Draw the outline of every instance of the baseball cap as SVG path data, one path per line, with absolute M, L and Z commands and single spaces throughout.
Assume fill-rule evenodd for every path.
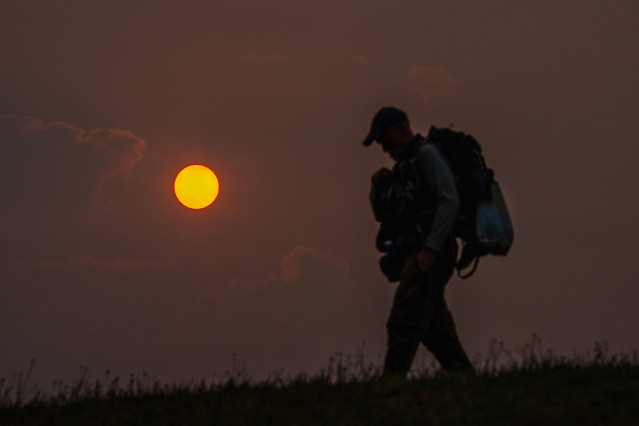
M 389 127 L 400 122 L 409 121 L 406 113 L 399 109 L 394 107 L 387 106 L 382 108 L 374 117 L 371 124 L 371 130 L 363 142 L 365 146 L 371 145 L 373 141 L 378 140 Z

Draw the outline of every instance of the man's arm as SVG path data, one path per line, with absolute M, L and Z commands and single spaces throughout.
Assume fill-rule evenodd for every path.
M 446 160 L 443 154 L 436 145 L 429 143 L 422 146 L 417 154 L 417 164 L 423 175 L 426 183 L 435 194 L 436 206 L 434 217 L 429 233 L 423 237 L 422 248 L 434 253 L 440 252 L 449 236 L 455 221 L 459 205 L 459 199 L 454 179 Z M 428 256 L 421 254 L 422 259 L 428 257 L 434 260 L 434 256 Z
M 376 172 L 371 179 L 371 191 L 369 196 L 374 215 L 377 221 L 381 221 L 388 191 L 388 186 L 392 176 L 392 171 L 384 167 Z

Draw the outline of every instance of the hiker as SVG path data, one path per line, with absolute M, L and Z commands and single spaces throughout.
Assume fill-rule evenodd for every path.
M 396 162 L 392 170 L 383 168 L 373 174 L 370 199 L 375 217 L 382 224 L 377 239 L 377 248 L 388 253 L 380 260 L 380 266 L 391 282 L 399 281 L 387 325 L 388 339 L 384 367 L 384 376 L 407 376 L 420 342 L 433 353 L 444 369 L 472 371 L 473 367 L 458 338 L 453 319 L 444 299 L 445 286 L 453 274 L 457 256 L 457 245 L 451 232 L 460 203 L 452 173 L 440 149 L 426 138 L 412 131 L 406 113 L 394 107 L 383 107 L 373 118 L 370 132 L 362 144 L 369 146 L 375 141 Z

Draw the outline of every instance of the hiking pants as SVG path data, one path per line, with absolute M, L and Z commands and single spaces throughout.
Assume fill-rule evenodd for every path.
M 417 265 L 417 253 L 406 258 L 394 299 L 389 319 L 387 323 L 388 338 L 384 369 L 384 375 L 394 375 L 405 376 L 410 368 L 418 348 L 420 342 L 426 346 L 446 370 L 474 370 L 459 340 L 453 319 L 444 299 L 444 289 L 454 270 L 455 255 L 450 243 L 437 257 L 433 265 L 424 272 Z

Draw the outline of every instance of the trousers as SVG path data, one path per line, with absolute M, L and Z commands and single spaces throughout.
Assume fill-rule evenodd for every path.
M 473 371 L 473 367 L 459 340 L 453 318 L 444 299 L 444 289 L 454 270 L 456 255 L 451 243 L 437 256 L 433 265 L 423 272 L 418 266 L 416 252 L 405 259 L 399 283 L 394 296 L 393 303 L 387 325 L 388 339 L 384 367 L 384 376 L 406 376 L 411 366 L 420 343 L 424 344 L 445 370 L 458 370 Z

